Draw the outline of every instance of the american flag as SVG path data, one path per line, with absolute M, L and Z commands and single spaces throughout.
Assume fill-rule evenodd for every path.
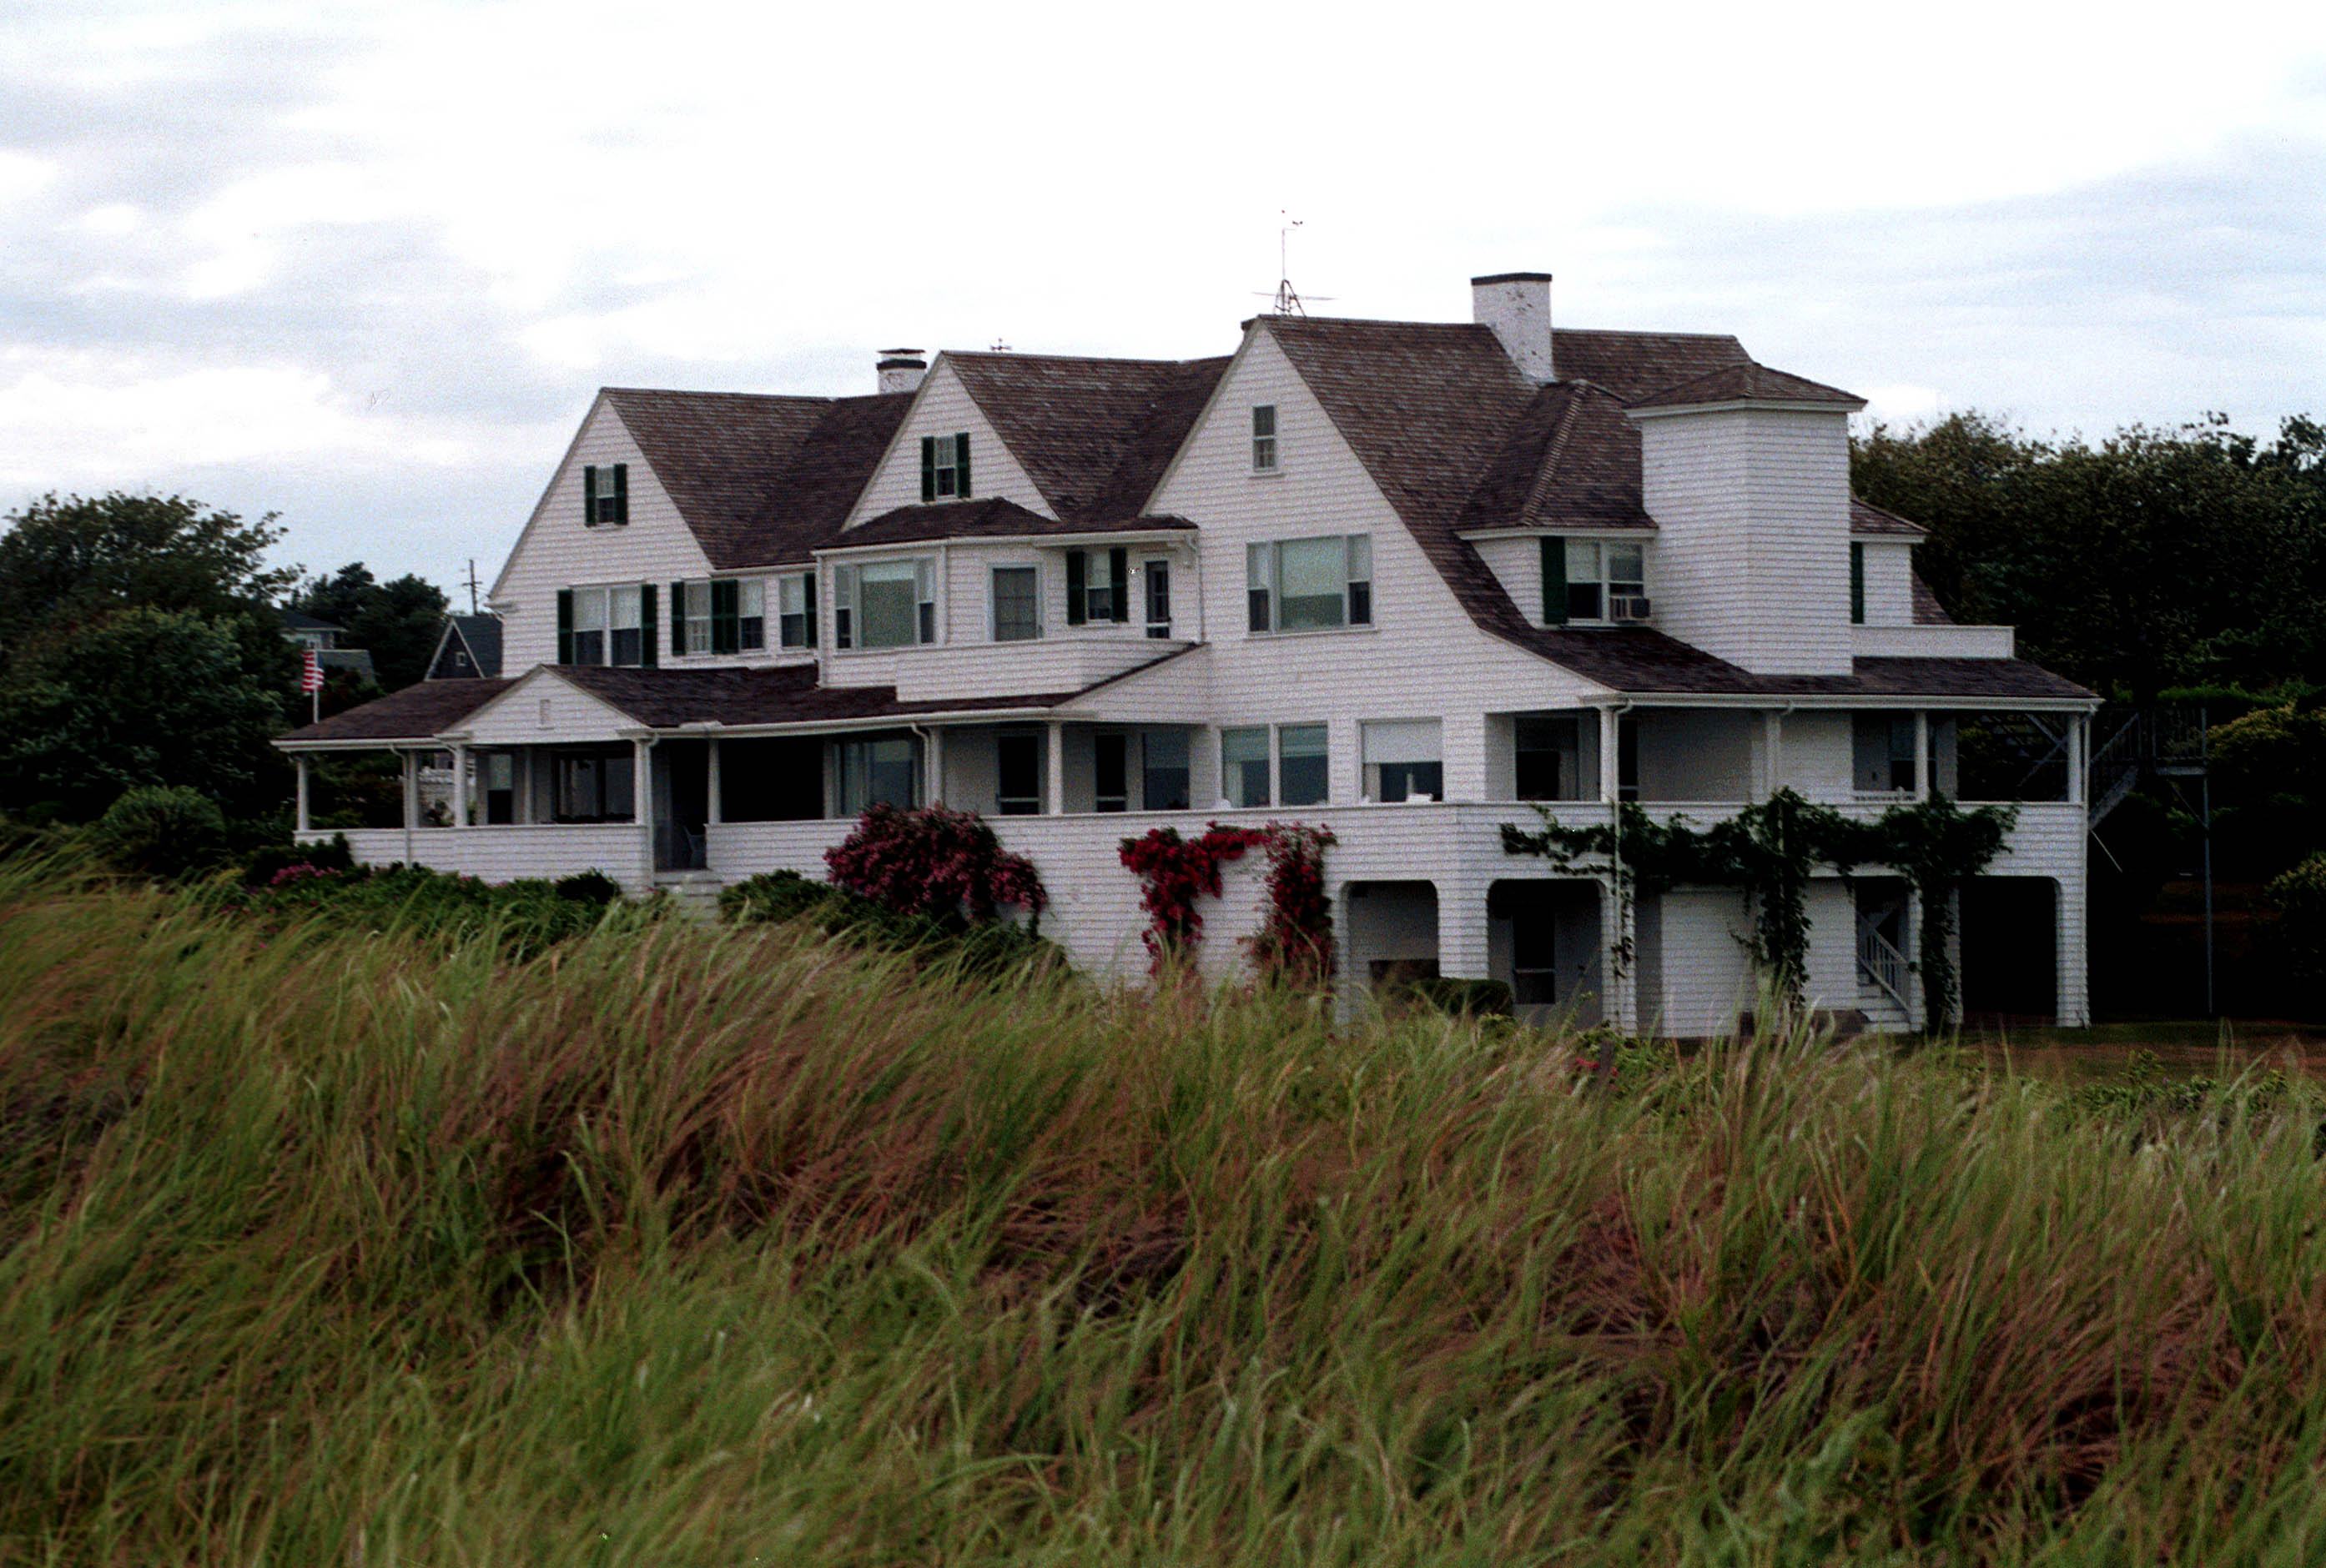
M 311 647 L 302 650 L 302 670 L 300 691 L 303 693 L 319 693 L 324 685 L 324 676 L 318 652 Z

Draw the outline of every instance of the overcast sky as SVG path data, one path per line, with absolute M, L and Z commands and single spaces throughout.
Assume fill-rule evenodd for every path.
M 600 384 L 837 394 L 871 391 L 874 349 L 893 344 L 1187 357 L 1226 351 L 1277 280 L 1279 213 L 1298 217 L 1290 272 L 1318 313 L 1464 320 L 1473 273 L 1550 270 L 1561 324 L 1735 331 L 1763 361 L 1855 389 L 1897 420 L 1973 406 L 2088 433 L 2221 410 L 2256 431 L 2326 401 L 2326 5 L 1601 6 L 1059 6 L 161 4 L 17 0 L 0 31 L 0 511 L 45 491 L 149 488 L 284 518 L 288 561 L 421 572 L 451 589 L 472 555 L 488 581 Z

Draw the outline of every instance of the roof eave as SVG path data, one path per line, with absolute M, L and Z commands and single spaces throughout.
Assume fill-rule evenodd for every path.
M 1847 415 L 1863 410 L 1867 404 L 1864 399 L 1853 399 L 1847 402 L 1822 399 L 1730 398 L 1688 404 L 1638 405 L 1624 409 L 1624 417 L 1637 421 L 1717 412 L 1749 411 L 1820 413 Z

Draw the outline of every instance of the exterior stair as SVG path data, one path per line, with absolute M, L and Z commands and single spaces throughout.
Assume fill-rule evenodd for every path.
M 678 910 L 693 917 L 705 920 L 715 919 L 718 912 L 718 898 L 724 883 L 717 873 L 700 869 L 685 870 L 659 870 L 655 874 L 654 886 L 656 890 L 665 895 Z

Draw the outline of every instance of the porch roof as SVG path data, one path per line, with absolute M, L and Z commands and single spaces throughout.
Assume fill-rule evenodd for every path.
M 275 743 L 284 746 L 324 745 L 367 742 L 426 741 L 455 725 L 516 682 L 508 679 L 479 679 L 475 680 L 420 682 L 291 732 Z
M 894 686 L 827 687 L 818 685 L 814 666 L 794 665 L 768 668 L 651 669 L 600 666 L 558 667 L 554 673 L 653 729 L 675 728 L 698 723 L 738 728 L 872 719 L 987 710 L 1008 711 L 1051 708 L 1072 699 L 1074 691 L 900 701 Z

